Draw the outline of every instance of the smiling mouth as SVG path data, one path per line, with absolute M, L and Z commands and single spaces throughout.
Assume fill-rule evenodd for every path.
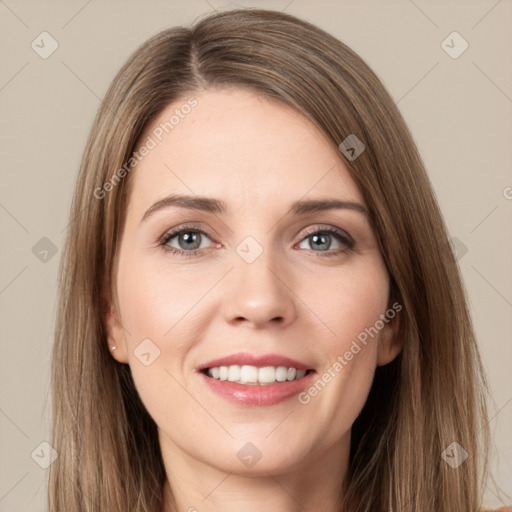
M 250 365 L 232 365 L 228 366 L 222 366 L 202 369 L 201 373 L 214 380 L 232 382 L 230 383 L 252 386 L 266 386 L 295 381 L 300 380 L 315 371 L 311 369 L 299 369 L 291 367 L 279 366 L 275 367 L 271 366 L 258 367 Z

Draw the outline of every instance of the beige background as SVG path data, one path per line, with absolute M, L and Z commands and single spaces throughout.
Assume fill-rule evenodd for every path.
M 2 118 L 0 211 L 1 247 L 0 282 L 1 383 L 0 390 L 0 512 L 45 511 L 46 471 L 35 462 L 42 442 L 49 439 L 49 366 L 54 322 L 58 261 L 65 231 L 73 184 L 92 119 L 111 79 L 130 53 L 148 37 L 169 26 L 191 23 L 199 14 L 237 6 L 220 0 L 121 2 L 93 0 L 60 2 L 0 0 L 0 31 L 2 58 L 0 81 L 0 110 Z M 358 52 L 380 76 L 400 107 L 419 146 L 452 235 L 457 238 L 459 261 L 467 288 L 482 354 L 492 387 L 491 426 L 497 446 L 493 461 L 497 483 L 512 497 L 512 347 L 509 339 L 512 328 L 512 175 L 510 168 L 512 157 L 512 4 L 507 1 L 326 1 L 282 0 L 273 2 L 242 2 L 238 5 L 266 7 L 297 15 L 326 29 Z M 42 59 L 30 46 L 42 31 L 48 31 L 60 46 L 48 59 Z M 470 46 L 457 60 L 450 57 L 440 44 L 453 31 L 458 31 Z M 56 246 L 57 253 L 43 262 L 33 253 L 33 247 L 45 236 Z M 486 493 L 488 506 L 509 505 L 512 501 L 489 484 Z

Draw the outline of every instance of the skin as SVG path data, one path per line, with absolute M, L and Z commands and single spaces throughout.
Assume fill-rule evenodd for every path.
M 302 215 L 285 214 L 292 202 L 301 199 L 340 199 L 366 206 L 340 155 L 315 126 L 301 114 L 287 106 L 241 89 L 213 89 L 193 95 L 199 103 L 133 170 L 129 205 L 115 272 L 115 294 L 106 318 L 110 346 L 118 346 L 112 354 L 118 362 L 129 364 L 142 401 L 159 428 L 159 437 L 167 475 L 164 511 L 268 511 L 295 512 L 299 503 L 304 511 L 335 511 L 341 483 L 347 470 L 352 425 L 368 396 L 376 366 L 390 363 L 402 348 L 396 334 L 398 318 L 389 323 L 307 404 L 301 404 L 295 396 L 276 405 L 263 407 L 235 405 L 212 393 L 197 373 L 198 365 L 235 352 L 278 353 L 303 361 L 322 375 L 367 327 L 372 326 L 389 307 L 389 278 L 367 215 L 350 209 L 335 209 Z M 216 214 L 172 206 L 155 212 L 141 223 L 144 213 L 158 200 L 175 193 L 221 198 L 227 205 L 226 213 Z M 189 222 L 209 233 L 202 239 L 198 255 L 187 257 L 165 251 L 159 242 L 166 232 Z M 329 249 L 315 247 L 308 230 L 335 227 L 349 234 L 356 243 L 351 249 L 331 235 Z M 250 235 L 264 248 L 262 254 L 251 264 L 238 255 L 235 248 Z M 133 351 L 147 337 L 159 348 L 160 354 L 149 366 L 142 364 Z M 263 454 L 255 465 L 246 468 L 236 454 L 249 441 Z M 149 127 L 141 141 L 185 102 L 185 98 L 170 105 Z M 192 250 L 176 236 L 167 244 L 187 252 Z M 170 488 L 177 502 L 175 509 L 170 500 Z

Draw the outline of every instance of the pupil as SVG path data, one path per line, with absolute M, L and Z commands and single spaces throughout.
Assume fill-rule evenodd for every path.
M 328 235 L 319 235 L 317 234 L 312 236 L 312 239 L 314 244 L 317 248 L 324 249 L 329 249 L 330 245 L 330 240 Z
M 193 233 L 189 232 L 189 233 L 182 234 L 180 238 L 180 242 L 184 242 L 185 243 L 185 248 L 190 249 L 195 249 L 199 247 L 200 245 L 200 241 L 198 244 L 199 238 L 199 233 Z M 196 244 L 193 246 L 189 245 L 187 246 L 186 244 Z

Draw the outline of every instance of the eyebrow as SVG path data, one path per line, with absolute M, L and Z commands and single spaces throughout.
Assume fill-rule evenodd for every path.
M 194 210 L 203 211 L 208 213 L 219 214 L 224 213 L 227 209 L 225 202 L 219 199 L 198 196 L 182 195 L 175 194 L 164 198 L 153 204 L 143 215 L 141 222 L 145 221 L 156 212 L 160 210 L 172 207 L 179 207 Z M 335 199 L 323 199 L 321 200 L 299 200 L 292 203 L 288 210 L 287 214 L 302 215 L 317 212 L 336 209 L 347 209 L 368 215 L 367 209 L 360 203 Z

